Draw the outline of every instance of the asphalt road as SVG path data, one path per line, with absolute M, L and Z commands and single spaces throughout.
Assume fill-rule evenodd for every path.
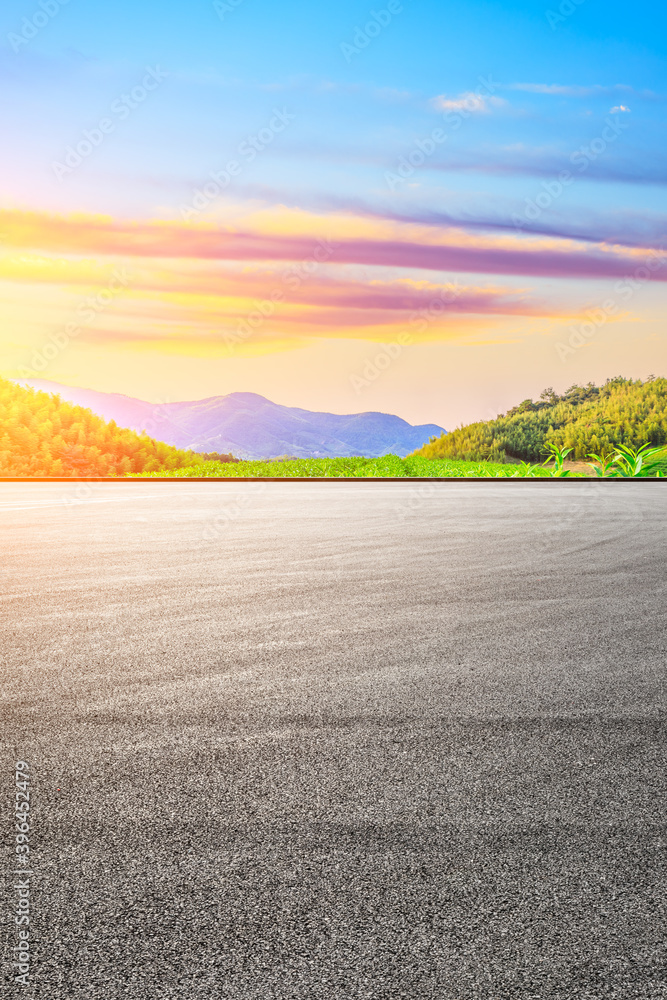
M 10 998 L 377 1000 L 384 998 L 621 1000 L 667 998 L 665 955 L 665 669 L 667 661 L 667 486 L 660 483 L 206 483 L 137 481 L 105 485 L 0 484 L 2 818 L 9 897 L 2 902 L 5 987 Z M 6 959 L 15 942 L 12 887 L 14 760 L 29 762 L 31 781 L 31 971 L 28 987 L 13 985 Z

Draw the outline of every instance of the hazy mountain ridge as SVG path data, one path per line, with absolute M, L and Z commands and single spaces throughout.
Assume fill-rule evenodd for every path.
M 256 459 L 269 458 L 287 454 L 296 457 L 324 457 L 362 455 L 375 458 L 389 453 L 404 456 L 445 431 L 440 425 L 429 424 L 413 426 L 398 416 L 374 411 L 342 415 L 283 406 L 254 393 L 240 392 L 193 401 L 154 404 L 128 396 L 66 386 L 45 379 L 17 380 L 20 384 L 59 395 L 63 400 L 90 408 L 105 419 L 136 431 L 146 430 L 150 436 L 179 448 L 202 452 L 231 452 L 239 458 Z

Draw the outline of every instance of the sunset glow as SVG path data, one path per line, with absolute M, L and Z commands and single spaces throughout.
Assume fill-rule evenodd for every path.
M 662 152 L 659 143 L 664 67 L 644 54 L 660 33 L 641 23 L 617 43 L 597 43 L 584 5 L 564 25 L 536 12 L 516 23 L 526 42 L 505 56 L 493 44 L 494 25 L 511 14 L 492 6 L 453 15 L 440 5 L 401 6 L 367 45 L 362 44 L 364 9 L 349 1 L 322 15 L 329 25 L 288 27 L 266 3 L 248 1 L 228 14 L 212 5 L 190 12 L 162 11 L 148 3 L 140 15 L 123 3 L 94 21 L 69 5 L 33 38 L 24 39 L 7 11 L 1 69 L 15 96 L 5 126 L 11 152 L 2 162 L 0 350 L 3 377 L 35 377 L 155 400 L 196 398 L 238 390 L 260 392 L 280 402 L 340 412 L 380 408 L 416 421 L 451 423 L 483 417 L 547 385 L 661 371 L 667 358 L 661 316 L 666 302 Z M 399 345 L 400 361 L 361 393 L 358 376 L 380 345 Z M 134 26 L 122 66 L 113 57 L 124 17 Z M 586 43 L 589 61 L 577 63 L 577 45 Z M 252 27 L 265 17 L 261 37 Z

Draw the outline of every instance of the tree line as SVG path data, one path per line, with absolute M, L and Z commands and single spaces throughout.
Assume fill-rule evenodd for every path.
M 547 456 L 549 443 L 562 448 L 572 448 L 571 459 L 586 459 L 590 454 L 609 455 L 618 444 L 636 448 L 644 444 L 660 445 L 667 443 L 667 379 L 650 376 L 646 381 L 627 379 L 618 375 L 599 386 L 591 382 L 584 386 L 574 384 L 561 396 L 550 387 L 542 392 L 538 400 L 527 399 L 493 420 L 473 423 L 431 440 L 414 454 L 430 458 L 500 461 L 523 460 L 536 463 Z
M 184 451 L 154 440 L 145 434 L 118 427 L 114 421 L 106 421 L 88 409 L 64 402 L 59 396 L 19 386 L 8 380 L 0 379 L 0 475 L 10 477 L 43 477 L 120 476 L 135 472 L 155 472 L 191 466 L 203 462 L 202 456 L 190 451 Z

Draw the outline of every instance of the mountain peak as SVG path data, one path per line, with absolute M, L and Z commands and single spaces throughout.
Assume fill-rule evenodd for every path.
M 120 394 L 105 393 L 63 385 L 45 380 L 17 380 L 20 384 L 60 395 L 63 400 L 86 407 L 106 419 L 136 431 L 145 430 L 150 436 L 175 446 L 200 452 L 230 452 L 240 458 L 271 458 L 287 454 L 297 457 L 328 457 L 358 455 L 376 457 L 387 454 L 406 455 L 426 443 L 430 437 L 442 434 L 444 429 L 434 424 L 414 426 L 397 416 L 376 411 L 348 414 L 317 412 L 278 404 L 257 393 L 240 391 L 193 401 L 155 404 Z

